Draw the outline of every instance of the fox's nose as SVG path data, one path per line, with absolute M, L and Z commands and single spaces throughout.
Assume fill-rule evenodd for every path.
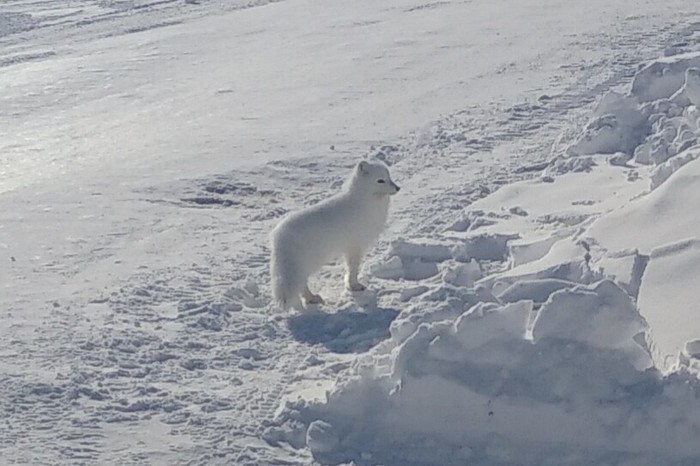
M 396 190 L 397 194 L 399 192 L 401 188 L 397 185 L 395 183 L 394 186 Z

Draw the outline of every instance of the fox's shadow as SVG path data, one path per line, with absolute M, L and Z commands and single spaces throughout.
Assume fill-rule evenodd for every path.
M 341 310 L 335 313 L 329 313 L 317 311 L 310 311 L 288 318 L 288 325 L 293 337 L 298 341 L 311 344 L 323 344 L 328 350 L 338 353 L 357 353 L 366 351 L 389 336 L 389 326 L 400 312 L 393 309 L 374 309 L 366 312 L 362 312 L 355 310 Z

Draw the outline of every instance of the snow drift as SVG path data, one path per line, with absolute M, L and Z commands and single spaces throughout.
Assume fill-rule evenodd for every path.
M 553 464 L 601 464 L 611 460 L 637 464 L 678 464 L 700 460 L 700 450 L 693 438 L 700 406 L 696 393 L 700 386 L 694 377 L 686 376 L 664 379 L 654 367 L 642 337 L 648 327 L 629 296 L 610 280 L 593 284 L 555 291 L 537 312 L 529 300 L 506 304 L 480 302 L 460 313 L 461 302 L 469 301 L 467 292 L 441 290 L 455 295 L 452 307 L 437 307 L 433 313 L 426 313 L 412 332 L 411 313 L 405 312 L 392 325 L 392 337 L 382 349 L 356 368 L 362 375 L 345 381 L 329 394 L 325 404 L 289 405 L 284 415 L 308 425 L 306 443 L 321 463 L 337 464 L 353 460 L 358 464 L 507 464 L 530 465 Z

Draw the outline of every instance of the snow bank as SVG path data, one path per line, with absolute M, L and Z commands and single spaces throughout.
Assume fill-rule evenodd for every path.
M 700 54 L 686 54 L 658 60 L 641 69 L 636 76 L 629 96 L 616 98 L 621 102 L 640 102 L 637 108 L 645 118 L 650 132 L 634 150 L 634 163 L 657 165 L 649 174 L 649 189 L 628 204 L 596 220 L 581 236 L 592 246 L 592 262 L 604 273 L 618 279 L 629 294 L 638 297 L 639 312 L 652 326 L 648 336 L 655 366 L 665 372 L 675 370 L 682 361 L 687 342 L 700 338 L 696 303 L 700 301 L 700 292 L 697 287 L 698 267 L 697 243 L 700 239 L 700 191 L 699 132 L 700 76 Z
M 649 321 L 651 328 L 648 337 L 655 365 L 664 372 L 678 368 L 687 341 L 700 338 L 700 326 L 694 324 L 697 320 L 695 303 L 700 302 L 700 293 L 697 287 L 697 253 L 694 246 L 699 239 L 700 211 L 696 208 L 700 203 L 699 121 L 700 87 L 700 54 L 684 54 L 657 60 L 642 68 L 634 78 L 629 96 L 617 94 L 604 98 L 599 106 L 617 118 L 628 122 L 627 127 L 618 126 L 620 140 L 638 140 L 638 127 L 645 126 L 648 132 L 633 150 L 635 163 L 657 165 L 649 174 L 649 189 L 631 202 L 596 220 L 581 236 L 592 246 L 592 261 L 601 273 L 616 279 L 631 296 L 637 297 L 641 315 Z M 608 139 L 596 134 L 586 149 L 600 152 Z M 570 152 L 583 152 L 577 142 Z
M 700 448 L 695 441 L 690 419 L 700 414 L 700 405 L 696 393 L 700 384 L 690 380 L 664 380 L 650 365 L 649 353 L 638 335 L 648 328 L 628 296 L 611 281 L 603 281 L 593 285 L 555 291 L 534 318 L 531 300 L 504 304 L 479 302 L 462 313 L 456 303 L 452 309 L 457 316 L 419 324 L 407 337 L 394 335 L 387 346 L 357 370 L 368 375 L 351 378 L 328 394 L 328 402 L 290 405 L 285 415 L 306 426 L 306 442 L 317 460 L 326 465 L 352 461 L 358 464 L 439 464 L 444 465 L 483 464 L 537 465 L 548 464 L 598 464 L 612 458 L 634 464 L 665 464 L 700 460 Z M 683 403 L 689 411 L 680 423 L 672 413 Z M 565 459 L 563 463 L 552 462 L 552 458 Z M 403 313 L 399 320 L 411 318 Z
M 633 157 L 635 162 L 642 164 L 661 164 L 697 144 L 700 131 L 698 124 L 700 101 L 700 55 L 696 53 L 662 58 L 647 65 L 636 74 L 629 95 L 611 92 L 603 96 L 594 113 L 594 117 L 567 151 L 569 156 L 584 156 L 594 154 L 619 154 L 612 163 L 623 163 Z M 652 182 L 658 185 L 658 179 Z M 672 168 L 679 168 L 676 163 Z

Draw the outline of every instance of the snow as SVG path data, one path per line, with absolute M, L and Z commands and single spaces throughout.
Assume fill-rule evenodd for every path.
M 646 132 L 646 122 L 634 96 L 623 96 L 613 91 L 605 95 L 598 104 L 594 113 L 595 119 L 588 124 L 580 138 L 569 148 L 569 153 L 573 155 L 587 155 L 605 153 L 613 154 L 618 152 L 633 153 Z
M 640 289 L 638 305 L 640 312 L 650 324 L 654 355 L 660 368 L 667 369 L 677 363 L 679 353 L 684 349 L 686 342 L 695 340 L 700 333 L 700 328 L 695 314 L 700 296 L 695 285 L 700 269 L 700 240 L 694 238 L 654 249 L 651 254 Z
M 698 465 L 700 330 L 697 323 L 698 228 L 700 16 L 687 1 L 612 2 L 406 1 L 389 4 L 371 1 L 36 1 L 14 0 L 0 4 L 0 313 L 5 323 L 0 328 L 0 455 L 8 464 L 127 464 L 590 465 Z M 304 313 L 279 314 L 270 302 L 268 234 L 284 215 L 338 191 L 349 168 L 367 154 L 385 161 L 403 190 L 393 198 L 388 227 L 360 273 L 369 290 L 352 294 L 343 289 L 341 263 L 327 264 L 310 283 L 328 302 Z
M 635 75 L 631 88 L 631 94 L 638 98 L 642 102 L 649 102 L 667 98 L 672 96 L 683 87 L 685 81 L 686 71 L 690 68 L 700 66 L 700 54 L 693 52 L 665 57 L 654 60 L 647 64 Z
M 516 282 L 497 295 L 500 301 L 508 303 L 526 301 L 532 301 L 536 303 L 542 304 L 556 291 L 571 288 L 577 284 L 565 280 L 553 279 L 537 279 L 535 280 L 520 280 Z
M 649 254 L 655 248 L 698 236 L 697 226 L 700 221 L 700 213 L 687 207 L 700 201 L 696 186 L 700 179 L 700 163 L 696 160 L 683 166 L 667 179 L 665 183 L 649 193 L 634 200 L 627 205 L 596 221 L 586 233 L 601 247 L 611 251 L 634 248 L 645 254 Z
M 527 340 L 525 333 L 532 307 L 528 300 L 510 304 L 479 303 L 455 319 L 422 324 L 407 338 L 392 337 L 391 363 L 388 374 L 350 379 L 329 394 L 326 404 L 289 405 L 287 415 L 296 414 L 296 419 L 315 419 L 308 428 L 309 447 L 320 462 L 335 464 L 352 459 L 372 464 L 463 464 L 467 457 L 478 464 L 554 464 L 563 457 L 571 464 L 597 463 L 611 457 L 632 461 L 658 461 L 658 457 L 673 461 L 698 457 L 688 427 L 676 427 L 668 423 L 665 403 L 693 403 L 693 413 L 698 409 L 695 395 L 675 396 L 668 392 L 679 385 L 662 381 L 656 372 L 644 370 L 651 362 L 647 351 L 633 337 L 646 327 L 628 296 L 611 282 L 605 281 L 581 290 L 555 292 L 533 322 L 534 342 Z M 650 407 L 644 421 L 637 417 L 638 402 Z M 659 437 L 660 425 L 671 430 Z M 378 356 L 370 364 L 382 366 Z

